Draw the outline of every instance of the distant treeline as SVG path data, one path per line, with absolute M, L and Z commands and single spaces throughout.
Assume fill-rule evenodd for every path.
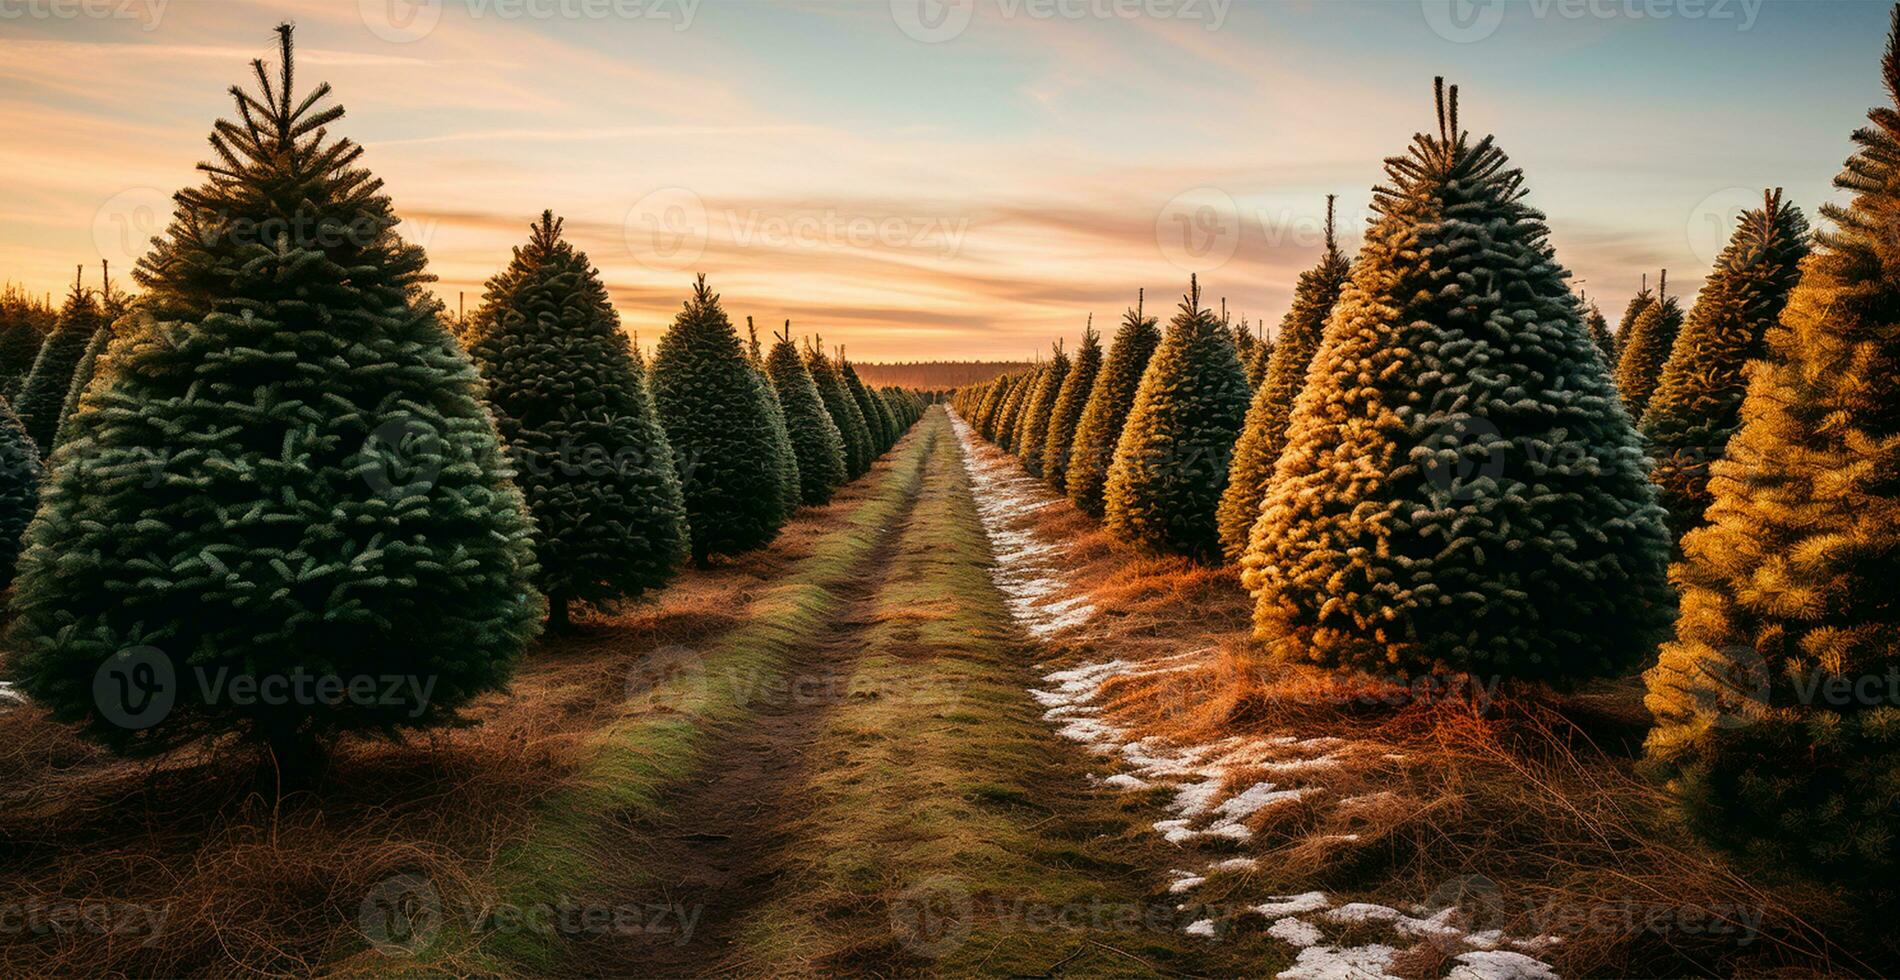
M 865 383 L 877 386 L 895 386 L 919 390 L 944 390 L 979 384 L 1003 374 L 1034 367 L 1029 361 L 919 361 L 914 362 L 880 363 L 855 362 L 855 366 Z

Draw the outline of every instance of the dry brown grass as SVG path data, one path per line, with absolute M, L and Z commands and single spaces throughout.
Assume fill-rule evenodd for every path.
M 528 834 L 537 803 L 573 780 L 591 738 L 624 699 L 629 672 L 644 651 L 666 644 L 694 644 L 734 626 L 759 588 L 811 550 L 813 542 L 876 481 L 873 477 L 848 488 L 828 507 L 803 511 L 772 547 L 704 571 L 687 571 L 659 596 L 582 622 L 578 634 L 539 642 L 523 661 L 509 692 L 485 697 L 470 708 L 471 726 L 413 736 L 403 742 L 351 737 L 335 745 L 318 786 L 281 799 L 259 785 L 257 756 L 238 744 L 205 744 L 146 760 L 117 759 L 31 706 L 0 713 L 0 975 L 301 975 L 349 961 L 365 944 L 356 924 L 361 904 L 377 883 L 401 874 L 425 875 L 448 901 L 489 901 L 497 856 Z M 83 916 L 136 928 L 107 935 L 76 920 Z M 35 931 L 27 916 L 61 919 L 62 927 Z M 158 934 L 142 923 L 163 916 Z
M 1474 697 L 1471 689 L 1419 691 L 1372 680 L 1344 680 L 1315 669 L 1262 664 L 1249 640 L 1251 603 L 1234 572 L 1131 552 L 1064 502 L 1037 511 L 1038 531 L 1047 539 L 1074 543 L 1070 583 L 1100 610 L 1090 623 L 1056 644 L 1062 663 L 1144 659 L 1207 650 L 1192 669 L 1118 677 L 1104 686 L 1101 699 L 1118 724 L 1192 745 L 1234 735 L 1345 738 L 1329 769 L 1301 773 L 1298 783 L 1323 786 L 1324 793 L 1262 810 L 1250 822 L 1258 871 L 1214 879 L 1195 898 L 1230 905 L 1260 896 L 1323 889 L 1343 900 L 1380 903 L 1409 912 L 1417 903 L 1456 901 L 1471 929 L 1502 929 L 1513 936 L 1559 935 L 1564 941 L 1537 954 L 1567 976 L 1892 974 L 1900 965 L 1900 943 L 1873 935 L 1844 895 L 1737 865 L 1685 835 L 1670 817 L 1665 793 L 1634 772 L 1649 719 L 1635 678 L 1568 693 L 1505 687 Z M 1441 977 L 1460 946 L 1421 941 L 1394 964 L 1406 976 Z M 1272 774 L 1237 768 L 1226 779 L 1235 790 Z

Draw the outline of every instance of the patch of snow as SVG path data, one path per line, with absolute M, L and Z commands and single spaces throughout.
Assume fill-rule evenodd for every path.
M 1460 963 L 1447 976 L 1446 980 L 1557 980 L 1557 975 L 1548 964 L 1521 953 L 1505 951 L 1476 951 L 1463 953 L 1454 958 Z
M 1224 872 L 1247 871 L 1254 870 L 1258 863 L 1256 859 L 1247 857 L 1238 857 L 1224 860 L 1210 866 L 1210 871 Z
M 1118 789 L 1126 791 L 1136 791 L 1150 788 L 1150 784 L 1132 775 L 1117 773 L 1102 780 L 1103 784 Z
M 1252 911 L 1269 918 L 1326 910 L 1332 904 L 1323 891 L 1310 891 L 1303 894 L 1271 897 L 1268 902 L 1254 907 Z
M 1202 919 L 1194 922 L 1185 927 L 1183 931 L 1189 935 L 1211 938 L 1215 937 L 1215 922 L 1211 919 Z
M 1392 947 L 1376 944 L 1356 947 L 1311 946 L 1301 950 L 1295 963 L 1277 975 L 1280 980 L 1399 980 L 1387 971 L 1396 952 Z
M 1173 869 L 1169 873 L 1174 880 L 1170 883 L 1168 890 L 1170 894 L 1182 894 L 1202 884 L 1207 880 L 1206 876 L 1183 870 Z
M 1317 945 L 1325 939 L 1319 928 L 1310 923 L 1295 917 L 1285 917 L 1277 920 L 1266 930 L 1267 934 L 1297 948 L 1304 948 Z
M 0 681 L 0 712 L 28 703 L 25 695 L 14 688 L 11 682 Z

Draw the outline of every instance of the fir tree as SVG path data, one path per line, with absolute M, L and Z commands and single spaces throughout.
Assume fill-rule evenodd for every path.
M 701 274 L 695 280 L 693 297 L 685 303 L 656 349 L 650 372 L 653 397 L 673 455 L 684 497 L 693 559 L 703 568 L 712 554 L 738 554 L 770 543 L 785 519 L 783 468 L 778 464 L 771 406 L 733 326 Z
M 805 504 L 816 506 L 826 503 L 847 478 L 842 436 L 820 397 L 817 387 L 791 339 L 791 327 L 787 320 L 784 334 L 777 336 L 766 362 L 766 372 L 779 397 L 800 475 L 801 499 Z
M 1066 483 L 1069 497 L 1081 511 L 1097 518 L 1103 517 L 1108 473 L 1127 418 L 1133 406 L 1145 370 L 1162 337 L 1155 318 L 1143 315 L 1141 293 L 1136 307 L 1127 310 L 1080 419 L 1071 452 Z
M 1270 370 L 1271 360 L 1277 345 L 1276 340 L 1262 337 L 1257 339 L 1253 349 L 1245 365 L 1248 376 L 1250 388 L 1257 391 L 1265 382 Z
M 53 331 L 42 346 L 15 402 L 15 408 L 28 434 L 43 455 L 50 455 L 59 421 L 77 366 L 84 356 L 95 335 L 105 324 L 103 311 L 94 293 L 83 286 L 83 266 L 65 303 Z
M 1625 341 L 1631 334 L 1631 329 L 1643 312 L 1655 303 L 1655 297 L 1647 284 L 1647 275 L 1643 274 L 1639 291 L 1630 300 L 1618 325 L 1614 338 L 1614 351 L 1610 361 L 1613 371 L 1620 360 Z
M 0 589 L 6 588 L 13 580 L 25 533 L 36 511 L 43 472 L 39 454 L 16 415 L 4 400 L 0 400 Z
M 1236 355 L 1242 366 L 1244 372 L 1253 359 L 1256 352 L 1256 339 L 1250 331 L 1246 317 L 1242 316 L 1238 324 L 1233 330 Z
M 488 397 L 536 526 L 537 585 L 548 598 L 550 627 L 567 630 L 571 604 L 601 607 L 666 584 L 685 553 L 688 539 L 682 495 L 666 436 L 603 283 L 586 256 L 561 237 L 562 222 L 545 210 L 525 245 L 515 247 L 509 267 L 486 282 L 483 300 L 463 331 L 470 354 L 487 383 Z
M 1615 338 L 1609 329 L 1606 319 L 1597 305 L 1586 298 L 1580 298 L 1580 302 L 1586 306 L 1587 310 L 1584 320 L 1588 331 L 1598 351 L 1606 366 L 1613 370 L 1617 362 Z
M 1900 863 L 1900 711 L 1891 684 L 1900 655 L 1900 612 L 1892 586 L 1900 559 L 1900 399 L 1893 382 L 1900 369 L 1900 247 L 1890 230 L 1900 199 L 1900 9 L 1896 9 L 1881 67 L 1889 104 L 1869 111 L 1870 123 L 1852 135 L 1858 148 L 1834 183 L 1851 200 L 1820 209 L 1834 227 L 1817 235 L 1778 325 L 1767 333 L 1770 356 L 1750 377 L 1738 431 L 1713 469 L 1706 526 L 1688 533 L 1673 576 L 1682 596 L 1676 634 L 1648 675 L 1648 706 L 1658 722 L 1647 743 L 1652 764 L 1666 776 L 1692 825 L 1716 841 L 1816 876 L 1849 883 L 1891 900 Z
M 1215 515 L 1226 481 L 1233 449 L 1251 396 L 1229 332 L 1199 305 L 1198 282 L 1192 279 L 1190 291 L 1148 364 L 1110 467 L 1105 497 L 1107 527 L 1118 536 L 1151 550 L 1180 553 L 1199 559 L 1218 558 L 1220 551 Z
M 871 458 L 876 459 L 887 449 L 891 441 L 886 420 L 854 369 L 846 358 L 843 346 L 838 349 L 837 362 L 841 379 L 865 420 L 868 435 L 871 441 Z
M 1642 419 L 1673 346 L 1683 318 L 1679 302 L 1666 292 L 1666 269 L 1659 279 L 1657 300 L 1643 310 L 1625 333 L 1614 380 L 1631 418 L 1638 421 Z
M 36 359 L 45 338 L 57 316 L 36 298 L 13 286 L 7 286 L 0 294 L 0 395 L 10 400 L 14 399 Z
M 1324 253 L 1315 267 L 1302 273 L 1296 284 L 1293 303 L 1283 319 L 1264 381 L 1256 389 L 1232 458 L 1227 484 L 1216 515 L 1222 551 L 1229 561 L 1238 560 L 1249 545 L 1251 531 L 1260 514 L 1260 504 L 1285 443 L 1285 433 L 1297 398 L 1330 314 L 1350 273 L 1350 264 L 1337 245 L 1334 222 L 1334 195 L 1328 195 Z
M 130 297 L 112 285 L 108 263 L 102 262 L 102 288 L 100 294 L 101 322 L 75 367 L 61 411 L 52 446 L 43 447 L 49 456 L 54 448 L 65 440 L 72 415 L 77 411 L 82 397 L 104 365 L 107 347 L 119 327 L 119 321 L 131 312 L 132 302 Z
M 1415 135 L 1407 155 L 1386 161 L 1387 184 L 1374 189 L 1374 219 L 1311 367 L 1244 563 L 1244 580 L 1257 596 L 1256 629 L 1272 657 L 1376 673 L 1459 672 L 1559 680 L 1621 672 L 1646 655 L 1668 622 L 1667 539 L 1637 435 L 1622 411 L 1550 245 L 1543 216 L 1524 202 L 1523 177 L 1488 136 L 1474 143 L 1457 125 L 1457 89 L 1447 98 L 1439 82 L 1437 135 Z
M 448 335 L 437 304 L 425 294 L 425 255 L 394 232 L 398 221 L 379 182 L 360 166 L 361 147 L 328 134 L 343 109 L 324 105 L 327 84 L 301 96 L 293 91 L 291 27 L 279 27 L 282 67 L 275 81 L 256 60 L 256 91 L 233 90 L 241 121 L 218 123 L 203 185 L 177 193 L 177 216 L 134 273 L 144 290 L 141 327 L 112 349 L 113 369 L 98 378 L 47 478 L 15 586 L 13 644 L 26 688 L 57 716 L 120 748 L 153 749 L 234 729 L 268 741 L 287 776 L 305 772 L 320 735 L 350 729 L 392 730 L 453 721 L 459 704 L 503 684 L 544 611 L 533 585 L 532 525 L 507 470 L 474 367 Z M 307 678 L 409 677 L 373 700 L 212 697 L 204 677 L 269 685 Z M 155 718 L 145 712 L 153 686 L 126 693 L 154 676 L 172 678 L 175 701 Z M 95 688 L 98 676 L 121 678 L 118 701 Z
M 849 479 L 855 479 L 868 471 L 875 456 L 867 423 L 861 410 L 845 385 L 842 374 L 823 350 L 821 337 L 815 344 L 808 344 L 805 354 L 805 362 L 817 388 L 824 405 L 840 432 L 844 447 Z
M 987 390 L 974 415 L 969 421 L 984 438 L 994 442 L 996 432 L 995 423 L 1002 404 L 1016 381 L 1015 375 L 1005 374 L 997 377 L 990 382 Z
M 779 492 L 783 515 L 788 518 L 797 511 L 802 499 L 801 479 L 787 421 L 776 390 L 765 373 L 761 345 L 753 319 L 748 315 L 748 364 L 754 385 L 767 410 L 772 448 L 771 459 L 779 477 Z
M 1799 264 L 1808 252 L 1808 225 L 1798 208 L 1783 201 L 1779 189 L 1764 194 L 1764 208 L 1745 212 L 1680 331 L 1640 425 L 1657 465 L 1654 475 L 1677 536 L 1698 525 L 1711 499 L 1707 489 L 1709 464 L 1718 457 L 1740 423 L 1741 404 L 1746 390 L 1745 366 L 1765 354 L 1763 337 L 1778 320 L 1800 273 Z
M 1016 438 L 1023 416 L 1023 407 L 1032 395 L 1040 380 L 1043 369 L 1039 367 L 1022 376 L 1018 383 L 1013 387 L 999 411 L 996 427 L 998 431 L 995 442 L 999 447 L 1013 452 L 1016 444 Z
M 1053 348 L 1053 356 L 1025 406 L 1026 415 L 1023 424 L 1023 434 L 1018 448 L 1025 470 L 1033 476 L 1044 476 L 1043 454 L 1051 421 L 1056 403 L 1072 366 L 1059 341 Z
M 1102 353 L 1099 337 L 1093 329 L 1091 316 L 1072 367 L 1063 383 L 1052 412 L 1043 448 L 1042 467 L 1044 478 L 1058 492 L 1065 492 L 1070 456 L 1081 417 L 1101 369 Z

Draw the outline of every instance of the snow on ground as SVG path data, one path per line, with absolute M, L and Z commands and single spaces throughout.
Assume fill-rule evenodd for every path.
M 22 693 L 14 689 L 10 682 L 0 681 L 0 713 L 26 703 L 26 698 Z
M 1254 836 L 1248 821 L 1263 812 L 1310 797 L 1335 807 L 1360 806 L 1390 796 L 1387 792 L 1327 801 L 1323 777 L 1346 754 L 1367 748 L 1338 738 L 1232 736 L 1200 745 L 1179 745 L 1154 737 L 1138 737 L 1109 718 L 1096 698 L 1111 678 L 1148 676 L 1195 669 L 1216 653 L 1207 647 L 1136 663 L 1118 659 L 1050 672 L 1030 694 L 1060 735 L 1120 761 L 1123 770 L 1101 779 L 1099 784 L 1121 791 L 1171 790 L 1167 818 L 1153 822 L 1153 830 L 1185 850 L 1206 841 L 1229 850 Z M 1421 918 L 1383 905 L 1336 902 L 1323 891 L 1276 897 L 1246 911 L 1274 920 L 1266 933 L 1300 951 L 1295 963 L 1279 975 L 1282 980 L 1365 980 L 1387 977 L 1397 949 L 1423 938 L 1464 948 L 1445 980 L 1556 980 L 1553 970 L 1539 959 L 1500 947 L 1535 950 L 1549 944 L 1548 938 L 1508 941 L 1498 932 L 1473 932 L 1460 928 L 1457 908 L 1440 908 Z M 1039 642 L 1086 622 L 1097 610 L 1084 596 L 1050 599 L 1071 590 L 1061 567 L 1067 545 L 1041 540 L 1031 515 L 1057 500 L 1043 483 L 1025 474 L 1011 456 L 980 444 L 968 425 L 952 411 L 950 419 L 960 441 L 981 520 L 997 562 L 991 574 L 1017 622 Z M 1172 868 L 1167 891 L 1176 896 L 1192 892 L 1216 874 L 1243 874 L 1255 868 L 1255 858 L 1216 856 L 1202 868 Z M 1391 934 L 1397 944 L 1329 945 L 1323 925 L 1364 932 L 1368 927 Z M 1218 942 L 1225 923 L 1205 917 L 1185 926 L 1184 933 Z

